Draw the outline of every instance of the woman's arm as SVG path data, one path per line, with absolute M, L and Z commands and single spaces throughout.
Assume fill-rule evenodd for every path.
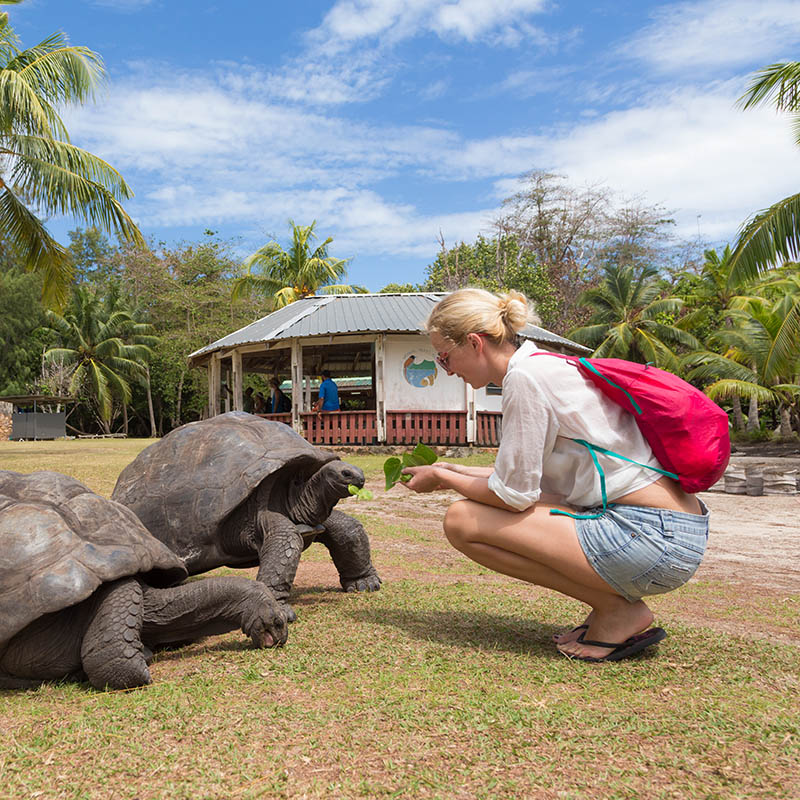
M 504 503 L 488 486 L 488 476 L 469 475 L 433 464 L 435 465 L 405 468 L 402 472 L 413 475 L 411 481 L 401 484 L 412 491 L 420 493 L 430 492 L 439 489 L 452 489 L 468 499 L 502 509 L 517 512 L 518 510 Z
M 453 464 L 446 462 L 438 462 L 434 465 L 439 468 L 447 469 L 465 475 L 488 478 L 494 472 L 494 466 L 483 467 L 479 466 L 470 466 L 457 464 Z

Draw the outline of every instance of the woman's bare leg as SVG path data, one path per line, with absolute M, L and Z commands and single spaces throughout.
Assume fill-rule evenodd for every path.
M 450 506 L 444 521 L 445 534 L 453 546 L 473 560 L 495 571 L 552 589 L 586 603 L 592 610 L 585 639 L 620 643 L 648 627 L 653 619 L 652 611 L 641 601 L 631 604 L 612 589 L 593 569 L 581 549 L 573 520 L 564 516 L 550 515 L 550 506 L 538 505 L 527 511 L 515 513 L 468 500 L 461 500 Z M 609 649 L 590 646 L 571 641 L 559 645 L 564 654 L 601 658 L 609 653 Z

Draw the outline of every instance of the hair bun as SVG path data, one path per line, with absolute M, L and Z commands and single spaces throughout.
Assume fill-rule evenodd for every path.
M 501 317 L 508 327 L 517 332 L 524 327 L 532 317 L 527 301 L 524 295 L 514 290 L 511 290 L 507 293 L 499 296 L 499 309 Z

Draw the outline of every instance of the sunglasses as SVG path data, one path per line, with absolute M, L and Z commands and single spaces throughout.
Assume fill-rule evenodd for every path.
M 449 367 L 449 359 L 451 351 L 447 351 L 445 352 L 437 352 L 437 354 L 434 358 L 436 364 L 442 368 L 448 375 L 453 374 Z M 487 336 L 489 334 L 483 333 L 476 333 L 474 334 L 481 337 Z M 468 339 L 460 345 L 455 345 L 459 347 L 466 343 Z

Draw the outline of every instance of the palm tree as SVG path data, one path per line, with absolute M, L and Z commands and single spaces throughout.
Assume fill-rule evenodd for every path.
M 704 262 L 698 276 L 683 273 L 693 284 L 693 288 L 683 296 L 689 306 L 698 310 L 705 323 L 711 322 L 715 327 L 721 321 L 725 328 L 733 328 L 733 320 L 728 310 L 732 301 L 744 287 L 740 284 L 731 282 L 732 254 L 731 247 L 727 244 L 721 256 L 713 249 L 704 250 Z M 732 400 L 734 425 L 738 431 L 744 431 L 746 427 L 742 410 L 741 399 L 738 395 L 733 395 Z M 751 410 L 749 416 L 749 424 L 757 423 L 757 405 L 755 399 L 751 399 Z
M 270 242 L 249 256 L 242 264 L 246 274 L 234 281 L 233 300 L 244 292 L 255 292 L 268 298 L 275 308 L 280 308 L 299 299 L 318 293 L 337 294 L 352 292 L 353 286 L 333 283 L 345 275 L 347 260 L 334 258 L 328 255 L 327 247 L 334 240 L 330 237 L 312 250 L 316 220 L 308 226 L 299 226 L 289 219 L 292 230 L 292 244 L 287 252 L 275 241 Z
M 723 346 L 724 354 L 707 351 L 697 351 L 684 357 L 683 364 L 691 368 L 689 378 L 712 382 L 704 390 L 712 399 L 743 398 L 752 402 L 748 430 L 754 430 L 758 420 L 757 407 L 759 403 L 778 404 L 781 420 L 781 435 L 791 435 L 790 410 L 800 397 L 800 386 L 797 382 L 797 375 L 800 368 L 800 307 L 788 293 L 775 302 L 763 297 L 740 297 L 733 299 L 730 312 L 734 325 L 720 329 L 711 339 L 711 343 Z
M 152 326 L 136 322 L 128 311 L 118 308 L 109 308 L 87 287 L 76 287 L 70 307 L 63 316 L 51 310 L 46 311 L 48 327 L 59 339 L 61 345 L 47 350 L 44 355 L 45 362 L 62 364 L 74 368 L 68 390 L 74 397 L 85 391 L 104 431 L 109 434 L 114 396 L 126 405 L 131 400 L 130 378 L 146 379 L 146 362 L 152 354 L 151 346 L 158 340 L 150 334 Z
M 67 298 L 73 265 L 67 249 L 50 236 L 38 214 L 68 214 L 108 231 L 113 230 L 129 241 L 142 242 L 141 234 L 121 205 L 121 201 L 132 196 L 132 192 L 117 171 L 101 159 L 70 143 L 67 130 L 57 111 L 61 106 L 84 102 L 91 97 L 103 78 L 104 72 L 101 58 L 89 49 L 70 45 L 62 32 L 54 33 L 34 47 L 23 50 L 5 12 L 0 17 L 0 237 L 17 255 L 28 269 L 43 275 L 43 302 L 50 307 L 62 308 Z
M 673 326 L 668 320 L 678 314 L 683 306 L 683 300 L 672 297 L 661 298 L 661 289 L 657 280 L 657 269 L 650 267 L 636 270 L 631 266 L 612 265 L 604 268 L 604 276 L 599 286 L 585 291 L 579 299 L 580 303 L 590 306 L 594 312 L 587 325 L 572 330 L 569 335 L 578 342 L 593 348 L 595 357 L 615 357 L 645 363 L 651 363 L 675 372 L 679 369 L 678 357 L 672 348 L 681 346 L 697 350 L 700 346 L 696 338 L 682 327 L 691 324 L 692 316 L 685 317 Z
M 794 194 L 757 213 L 743 225 L 733 252 L 731 276 L 732 281 L 751 280 L 780 261 L 796 261 L 800 256 L 800 194 Z M 741 107 L 746 109 L 769 103 L 774 105 L 777 110 L 791 113 L 795 141 L 800 147 L 800 62 L 781 62 L 767 66 L 755 73 L 745 93 L 739 100 Z

